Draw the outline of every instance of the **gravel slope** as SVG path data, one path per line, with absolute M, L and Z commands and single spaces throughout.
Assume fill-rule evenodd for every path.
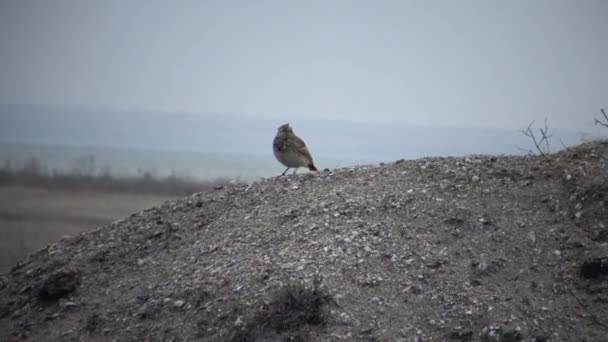
M 545 157 L 471 156 L 464 158 L 428 158 L 260 180 L 252 184 L 229 186 L 175 201 L 136 214 L 101 229 L 59 242 L 34 254 L 0 278 L 0 340 L 183 341 L 276 341 L 288 340 L 301 341 L 605 341 L 608 333 L 608 141 L 596 141 Z

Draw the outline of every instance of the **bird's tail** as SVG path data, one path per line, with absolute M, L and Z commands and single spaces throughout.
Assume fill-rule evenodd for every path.
M 309 170 L 312 171 L 317 171 L 317 169 L 313 163 L 310 163 L 308 166 Z

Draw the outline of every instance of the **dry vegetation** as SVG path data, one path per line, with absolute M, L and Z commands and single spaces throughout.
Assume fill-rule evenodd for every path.
M 6 160 L 0 171 L 0 186 L 15 185 L 74 191 L 92 191 L 107 192 L 179 195 L 185 195 L 210 189 L 216 186 L 227 183 L 228 179 L 219 179 L 212 181 L 202 181 L 179 176 L 175 174 L 165 177 L 156 177 L 152 172 L 144 172 L 136 176 L 115 176 L 106 168 L 96 168 L 93 156 L 85 156 L 77 159 L 70 170 L 60 172 L 56 171 L 50 172 L 48 167 L 38 159 L 34 157 L 28 159 L 22 163 Z
M 102 226 L 131 214 L 187 194 L 208 190 L 228 182 L 220 179 L 213 182 L 205 182 L 171 176 L 164 178 L 158 178 L 147 172 L 138 177 L 117 177 L 105 172 L 95 169 L 93 157 L 84 157 L 79 159 L 71 171 L 60 173 L 50 173 L 45 165 L 35 158 L 30 158 L 21 165 L 6 160 L 0 171 L 0 232 L 2 236 L 0 240 L 0 272 L 4 271 L 28 254 L 66 235 L 73 235 Z
M 99 227 L 138 211 L 160 204 L 177 196 L 162 195 L 84 191 L 68 191 L 35 187 L 11 186 L 0 186 L 0 232 L 3 236 L 0 240 L 0 272 L 4 271 L 29 253 L 41 248 L 47 244 L 58 240 L 63 236 L 76 234 Z
M 234 331 L 228 340 L 232 342 L 253 342 L 263 340 L 283 340 L 302 341 L 311 339 L 309 329 L 319 329 L 329 322 L 329 304 L 333 304 L 333 298 L 321 286 L 321 278 L 316 278 L 311 287 L 303 283 L 292 283 L 276 291 L 272 296 L 269 304 L 262 306 L 257 314 L 252 317 L 250 321 L 243 325 L 236 325 Z

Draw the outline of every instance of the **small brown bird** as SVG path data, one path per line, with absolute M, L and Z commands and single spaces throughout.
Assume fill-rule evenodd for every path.
M 318 171 L 314 164 L 312 157 L 303 140 L 296 136 L 289 124 L 284 124 L 278 128 L 278 132 L 274 139 L 273 146 L 273 151 L 275 156 L 278 161 L 287 167 L 281 176 L 285 174 L 290 168 L 295 168 L 293 173 L 294 175 L 299 167 L 308 167 L 310 171 Z

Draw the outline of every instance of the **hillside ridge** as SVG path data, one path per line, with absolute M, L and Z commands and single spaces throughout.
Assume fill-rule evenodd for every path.
M 0 341 L 25 340 L 273 341 L 519 341 L 601 341 L 608 333 L 608 140 L 586 143 L 548 156 L 498 156 L 436 157 L 263 179 L 249 184 L 226 185 L 207 193 L 200 193 L 137 213 L 92 232 L 65 239 L 31 255 L 0 278 Z

